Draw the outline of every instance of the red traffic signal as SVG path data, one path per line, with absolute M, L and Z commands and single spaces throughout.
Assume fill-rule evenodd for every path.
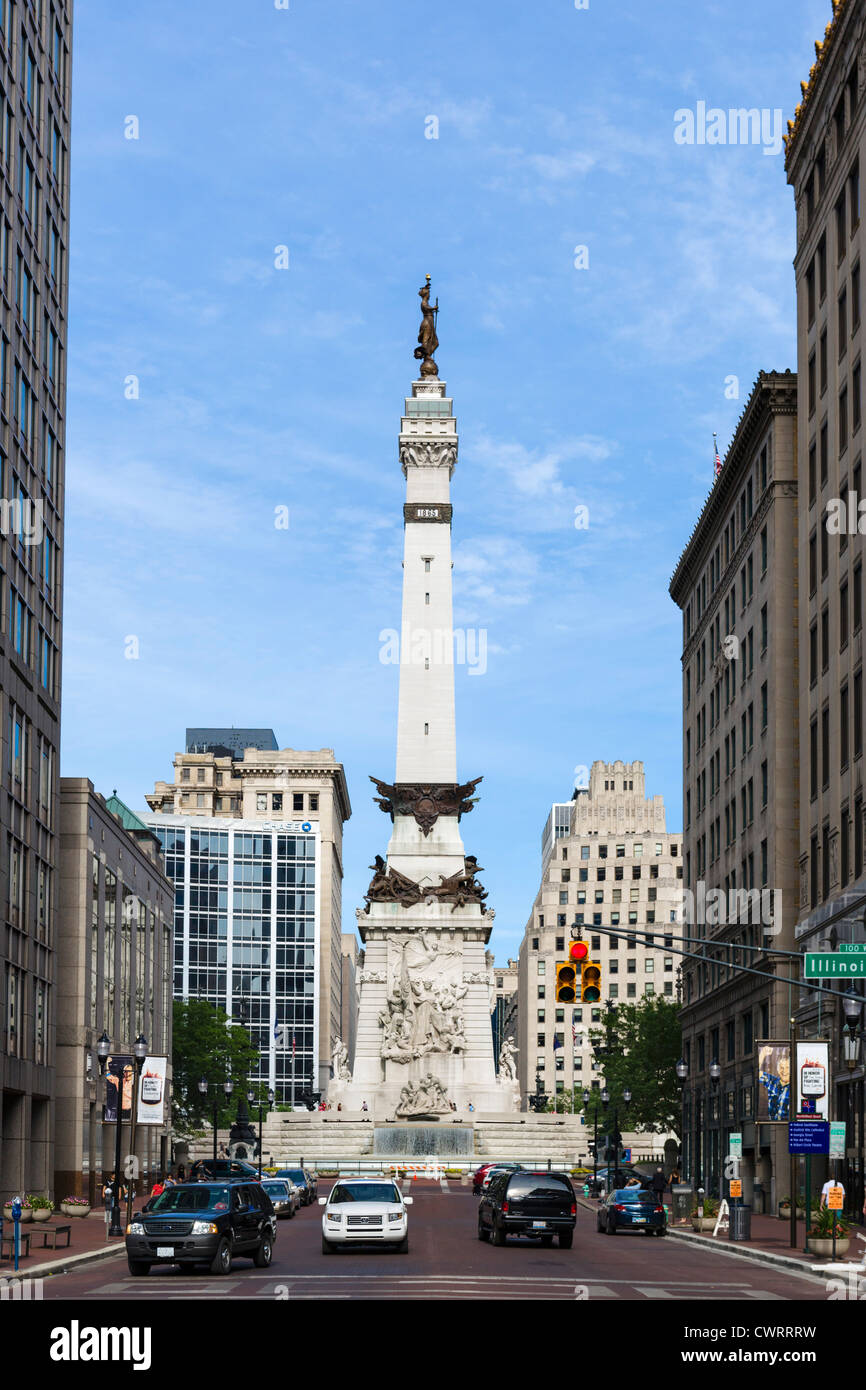
M 570 944 L 569 953 L 570 958 L 575 961 L 582 961 L 586 959 L 588 955 L 588 945 L 583 941 L 575 941 Z

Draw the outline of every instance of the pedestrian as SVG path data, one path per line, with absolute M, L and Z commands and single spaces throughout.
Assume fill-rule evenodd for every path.
M 468 1103 L 468 1109 L 469 1113 L 474 1113 L 475 1108 L 473 1102 L 470 1100 Z
M 362 1103 L 361 1110 L 366 1113 L 368 1110 L 368 1106 L 366 1100 L 363 1100 Z
M 668 1185 L 668 1181 L 665 1177 L 663 1168 L 660 1164 L 651 1178 L 651 1187 L 656 1199 L 657 1206 L 664 1206 L 664 1195 Z
M 342 1106 L 341 1102 L 338 1102 L 337 1107 L 337 1111 L 340 1112 L 342 1111 Z
M 162 1194 L 165 1189 L 165 1184 L 161 1175 L 157 1175 L 157 1178 L 152 1187 L 150 1194 L 151 1198 Z
M 676 1168 L 671 1171 L 669 1182 L 672 1190 L 674 1185 L 679 1185 L 681 1181 L 680 1173 Z
M 841 1181 L 829 1179 L 822 1186 L 819 1209 L 825 1209 L 828 1205 L 828 1196 L 831 1188 L 841 1188 L 844 1202 L 846 1198 L 845 1188 Z M 864 1211 L 866 1211 L 866 1204 L 864 1204 Z

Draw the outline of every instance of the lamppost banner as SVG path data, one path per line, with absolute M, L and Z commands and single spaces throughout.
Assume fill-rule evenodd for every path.
M 118 1099 L 121 1103 L 121 1120 L 128 1120 L 131 1112 L 134 1063 L 132 1056 L 115 1054 L 106 1058 L 105 1073 L 105 1100 L 103 1110 L 103 1121 L 108 1122 L 116 1122 L 118 1118 Z
M 757 1041 L 758 1057 L 758 1090 L 756 1122 L 760 1124 L 773 1123 L 789 1123 L 791 1116 L 790 1098 L 791 1094 L 791 1047 L 789 1041 Z
M 137 1107 L 137 1123 L 159 1125 L 164 1124 L 164 1110 L 166 1087 L 167 1057 L 148 1056 L 144 1062 L 139 1083 Z
M 796 1043 L 796 1056 L 795 1075 L 797 1116 L 825 1120 L 829 1120 L 829 1041 L 803 1040 Z

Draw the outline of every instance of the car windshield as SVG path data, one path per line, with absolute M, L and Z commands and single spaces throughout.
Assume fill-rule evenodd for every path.
M 228 1210 L 229 1191 L 227 1187 L 198 1184 L 193 1186 L 178 1186 L 165 1191 L 154 1199 L 149 1214 L 166 1214 L 178 1212 L 197 1212 L 209 1210 Z
M 354 1202 L 374 1202 L 392 1204 L 399 1204 L 401 1200 L 399 1192 L 392 1183 L 371 1183 L 337 1184 L 330 1197 L 330 1205 Z
M 509 1197 L 553 1196 L 571 1196 L 571 1186 L 566 1178 L 548 1174 L 526 1174 L 520 1173 L 513 1177 L 509 1184 L 508 1193 Z
M 274 1197 L 288 1197 L 288 1187 L 286 1182 L 274 1181 L 263 1181 L 262 1186 L 269 1196 Z
M 645 1203 L 655 1205 L 656 1198 L 652 1192 L 636 1187 L 616 1191 L 613 1195 L 614 1199 L 621 1203 Z
M 288 1170 L 286 1176 L 292 1180 L 296 1184 L 306 1184 L 306 1176 L 302 1170 Z

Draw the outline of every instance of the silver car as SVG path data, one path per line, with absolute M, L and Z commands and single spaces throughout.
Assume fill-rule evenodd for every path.
M 293 1218 L 300 1205 L 300 1191 L 289 1178 L 263 1178 L 261 1184 L 273 1204 L 277 1218 Z

